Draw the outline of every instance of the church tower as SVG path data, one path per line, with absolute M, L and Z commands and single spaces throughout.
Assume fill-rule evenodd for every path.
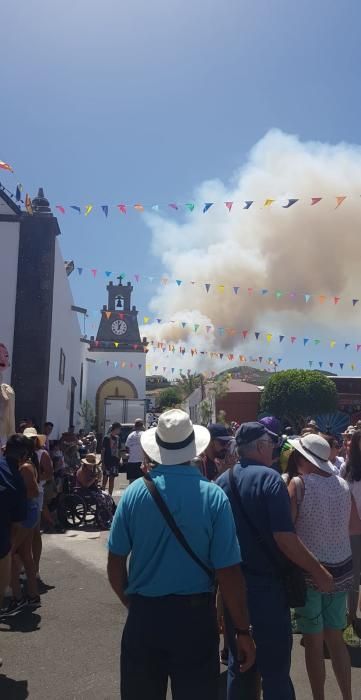
M 110 352 L 143 352 L 146 345 L 146 341 L 145 337 L 141 342 L 138 323 L 138 311 L 135 306 L 131 306 L 131 296 L 134 289 L 129 281 L 126 285 L 121 284 L 123 279 L 119 278 L 119 284 L 115 285 L 110 281 L 107 287 L 108 295 L 108 305 L 103 306 L 101 313 L 101 318 L 96 338 L 91 336 L 89 350 L 94 352 L 100 349 Z
M 102 307 L 97 335 L 90 338 L 86 360 L 86 398 L 94 410 L 96 427 L 98 434 L 104 435 L 113 421 L 117 420 L 123 424 L 132 423 L 137 418 L 144 418 L 146 409 L 146 386 L 145 382 L 147 343 L 146 338 L 141 339 L 138 322 L 138 310 L 131 302 L 133 288 L 130 282 L 123 284 L 120 276 L 119 284 L 109 283 L 107 287 L 108 297 L 108 304 Z

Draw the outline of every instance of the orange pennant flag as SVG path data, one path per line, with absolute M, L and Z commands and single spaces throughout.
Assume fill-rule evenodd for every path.
M 11 172 L 13 173 L 14 171 L 12 167 L 7 163 L 3 161 L 0 161 L 0 169 L 6 170 Z
M 25 206 L 28 213 L 28 214 L 33 215 L 32 202 L 31 198 L 30 198 L 29 194 L 26 194 L 25 199 Z
M 324 303 L 326 299 L 326 296 L 324 295 L 320 295 L 319 298 L 320 303 Z
M 111 316 L 111 312 L 110 311 L 106 311 L 105 314 L 105 315 L 108 320 Z
M 269 207 L 273 204 L 275 200 L 273 199 L 267 198 L 264 203 L 264 207 Z
M 336 205 L 335 209 L 336 209 L 340 206 L 341 206 L 344 201 L 345 201 L 346 197 L 347 196 L 336 196 Z
M 144 211 L 144 209 L 143 205 L 138 203 L 134 205 L 134 209 L 138 211 Z

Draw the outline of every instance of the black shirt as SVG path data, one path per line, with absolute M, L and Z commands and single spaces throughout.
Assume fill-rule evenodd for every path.
M 26 491 L 24 482 L 21 475 L 16 468 L 12 467 L 10 463 L 4 458 L 0 456 L 0 558 L 6 557 L 11 547 L 11 527 L 13 522 L 20 522 L 26 519 L 27 507 Z

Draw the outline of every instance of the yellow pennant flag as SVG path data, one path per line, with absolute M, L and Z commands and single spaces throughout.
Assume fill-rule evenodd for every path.
M 147 324 L 149 322 L 150 318 L 151 317 L 145 317 L 143 318 L 144 324 Z
M 336 341 L 332 340 L 330 342 L 330 347 L 333 348 L 335 347 L 336 343 Z
M 336 196 L 336 205 L 335 209 L 336 209 L 340 206 L 341 206 L 344 201 L 345 201 L 346 197 L 347 196 Z
M 119 345 L 119 342 L 114 342 L 114 345 L 117 349 Z
M 267 342 L 270 342 L 272 339 L 273 335 L 270 333 L 269 332 L 266 336 Z
M 353 364 L 351 364 L 351 369 L 354 370 L 355 369 L 355 365 Z
M 92 204 L 88 204 L 87 206 L 86 204 L 85 211 L 85 216 L 88 216 L 92 210 L 93 209 L 93 205 Z
M 264 207 L 269 207 L 273 204 L 275 200 L 270 198 L 267 198 L 264 203 Z
M 219 292 L 222 293 L 223 293 L 225 288 L 224 285 L 218 285 L 218 287 L 217 287 Z

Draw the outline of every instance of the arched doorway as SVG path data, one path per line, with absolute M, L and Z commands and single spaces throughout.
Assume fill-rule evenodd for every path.
M 120 377 L 113 377 L 104 381 L 98 388 L 96 395 L 96 415 L 97 431 L 104 434 L 105 414 L 105 402 L 112 399 L 123 400 L 138 399 L 138 394 L 134 384 L 127 379 Z M 118 420 L 122 421 L 122 416 L 119 415 Z M 119 401 L 121 411 L 122 402 Z

